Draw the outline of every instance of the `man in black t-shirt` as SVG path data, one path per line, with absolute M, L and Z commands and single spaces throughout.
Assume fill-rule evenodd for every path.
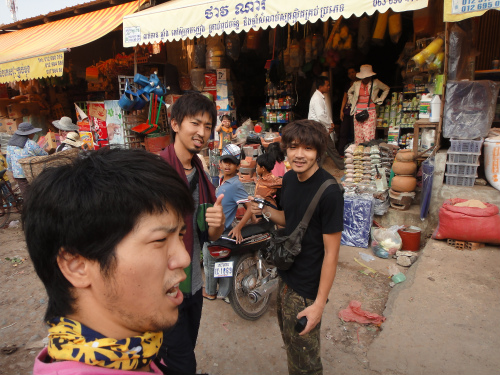
M 324 191 L 316 208 L 302 240 L 302 250 L 289 270 L 279 271 L 280 279 L 277 303 L 278 321 L 287 352 L 289 374 L 323 374 L 320 353 L 320 325 L 322 316 L 336 272 L 343 222 L 343 196 L 341 188 L 336 182 Z M 282 135 L 282 142 L 292 169 L 283 178 L 281 201 L 283 212 L 266 206 L 261 210 L 255 204 L 251 205 L 255 215 L 264 215 L 276 224 L 285 226 L 287 235 L 291 234 L 302 219 L 312 199 L 324 181 L 334 178 L 317 164 L 326 149 L 326 129 L 319 123 L 312 120 L 299 120 L 286 125 Z M 297 322 L 303 316 L 307 317 L 307 325 L 300 334 L 294 330 Z

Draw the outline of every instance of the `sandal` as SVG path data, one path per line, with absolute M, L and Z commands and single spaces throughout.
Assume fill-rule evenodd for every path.
M 205 290 L 204 288 L 202 292 L 203 298 L 204 298 L 208 300 L 214 300 L 216 299 L 216 295 L 210 295 L 205 292 Z

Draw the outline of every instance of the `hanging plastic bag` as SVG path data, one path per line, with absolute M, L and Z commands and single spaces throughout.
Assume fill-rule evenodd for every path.
M 402 248 L 402 241 L 400 236 L 397 230 L 404 228 L 404 226 L 398 226 L 396 225 L 389 228 L 374 228 L 371 235 L 372 241 L 371 245 L 373 253 L 378 257 L 386 259 L 393 255 Z

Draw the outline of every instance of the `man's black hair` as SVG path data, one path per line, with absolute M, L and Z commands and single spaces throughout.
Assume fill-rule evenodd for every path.
M 323 86 L 329 79 L 327 77 L 323 76 L 318 76 L 317 78 L 316 76 L 315 82 L 316 88 L 319 89 L 319 87 Z
M 281 148 L 280 143 L 276 142 L 272 142 L 268 147 L 267 152 L 273 154 L 276 160 L 276 162 L 279 162 L 280 163 L 284 161 L 285 157 L 284 153 Z
M 326 151 L 327 139 L 328 134 L 324 126 L 319 122 L 312 120 L 305 119 L 295 121 L 286 125 L 282 133 L 282 137 L 281 146 L 284 151 L 294 144 L 308 146 L 316 149 L 319 158 L 321 158 Z
M 69 164 L 45 170 L 31 184 L 30 193 L 25 202 L 22 217 L 22 221 L 29 253 L 37 273 L 44 285 L 48 295 L 48 303 L 45 320 L 73 313 L 75 300 L 70 282 L 65 278 L 58 266 L 57 259 L 61 249 L 73 254 L 78 254 L 85 258 L 99 262 L 103 275 L 110 276 L 116 265 L 115 248 L 134 228 L 142 215 L 160 213 L 168 211 L 181 218 L 194 210 L 193 200 L 188 188 L 177 172 L 160 157 L 140 149 L 104 149 L 89 151 Z
M 177 124 L 180 126 L 185 117 L 193 117 L 201 113 L 207 113 L 211 118 L 212 124 L 212 128 L 214 127 L 217 121 L 217 113 L 215 105 L 212 101 L 205 96 L 199 93 L 190 93 L 181 96 L 172 106 L 171 119 L 176 120 Z M 170 125 L 171 143 L 174 143 L 176 134 Z

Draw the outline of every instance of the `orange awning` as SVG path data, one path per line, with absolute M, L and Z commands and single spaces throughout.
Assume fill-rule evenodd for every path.
M 33 65 L 35 60 L 42 62 L 41 56 L 52 54 L 89 43 L 110 32 L 123 23 L 123 16 L 129 15 L 138 10 L 138 3 L 145 0 L 139 0 L 69 18 L 5 34 L 0 35 L 0 83 L 12 81 L 45 77 L 60 74 L 51 74 L 39 73 L 40 69 L 29 68 L 29 64 Z M 18 75 L 15 71 L 23 73 L 27 71 L 37 71 L 37 77 Z M 40 58 L 33 60 L 35 56 Z M 48 73 L 53 73 L 50 69 Z

